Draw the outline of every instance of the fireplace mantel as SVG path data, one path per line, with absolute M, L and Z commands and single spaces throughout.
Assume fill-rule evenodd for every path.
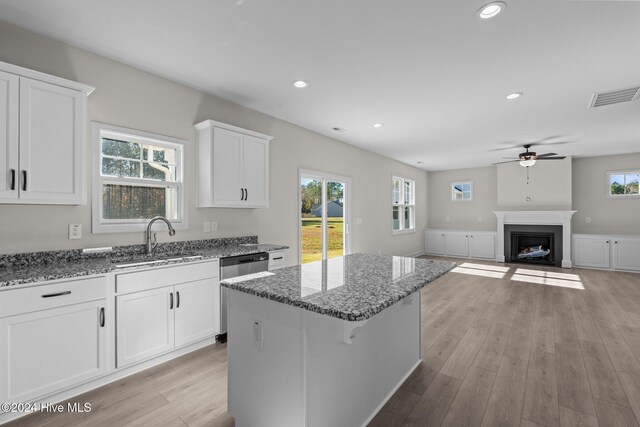
M 497 218 L 496 261 L 501 262 L 505 262 L 504 249 L 504 224 L 562 225 L 563 233 L 563 254 L 562 267 L 567 268 L 572 268 L 571 253 L 571 218 L 576 211 L 570 210 L 566 211 L 557 210 L 559 211 L 493 211 Z

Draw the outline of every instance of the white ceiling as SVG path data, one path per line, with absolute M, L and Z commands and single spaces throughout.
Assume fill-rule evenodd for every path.
M 640 85 L 640 2 L 507 0 L 508 10 L 491 21 L 479 21 L 474 12 L 489 0 L 442 1 L 424 0 L 242 0 L 226 1 L 188 0 L 0 0 L 0 19 L 237 102 L 245 106 L 378 153 L 431 171 L 489 165 L 523 150 L 492 150 L 535 141 L 574 141 L 535 150 L 578 156 L 592 156 L 640 151 L 640 101 L 591 109 L 587 108 L 594 92 Z M 298 78 L 311 82 L 307 89 L 295 89 L 291 83 Z M 525 92 L 522 98 L 508 102 L 504 96 L 515 91 Z M 343 134 L 331 130 L 335 126 L 347 129 Z M 373 129 L 374 122 L 384 122 L 383 128 Z

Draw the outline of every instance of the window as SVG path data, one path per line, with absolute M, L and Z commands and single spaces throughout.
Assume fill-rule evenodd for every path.
M 473 182 L 454 182 L 451 186 L 451 201 L 471 201 L 473 198 Z
M 415 230 L 415 181 L 397 177 L 392 177 L 392 233 L 399 234 L 406 232 L 411 232 Z
M 640 196 L 639 192 L 640 170 L 633 171 L 627 171 L 609 172 L 607 175 L 607 181 L 608 195 L 615 198 L 622 197 L 638 197 Z
M 94 123 L 93 127 L 95 147 L 94 156 L 93 233 L 109 232 L 142 231 L 151 217 L 158 215 L 164 216 L 171 221 L 175 229 L 187 229 L 184 212 L 183 161 L 184 141 L 177 139 L 109 125 Z

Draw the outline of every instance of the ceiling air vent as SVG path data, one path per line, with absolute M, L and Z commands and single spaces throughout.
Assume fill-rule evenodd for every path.
M 640 85 L 635 87 L 606 92 L 596 93 L 594 95 L 590 107 L 592 108 L 609 105 L 637 100 L 640 96 Z

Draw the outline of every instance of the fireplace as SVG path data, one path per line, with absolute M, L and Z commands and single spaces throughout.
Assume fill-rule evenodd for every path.
M 552 225 L 526 225 L 513 224 L 504 226 L 504 230 L 505 262 L 536 264 L 555 266 L 561 266 L 562 256 L 562 226 Z
M 545 211 L 494 211 L 497 218 L 496 261 L 501 262 L 512 262 L 512 243 L 511 232 L 530 233 L 528 232 L 554 234 L 553 243 L 549 242 L 549 247 L 553 252 L 553 265 L 568 268 L 572 267 L 571 254 L 571 218 L 576 211 L 567 210 Z

